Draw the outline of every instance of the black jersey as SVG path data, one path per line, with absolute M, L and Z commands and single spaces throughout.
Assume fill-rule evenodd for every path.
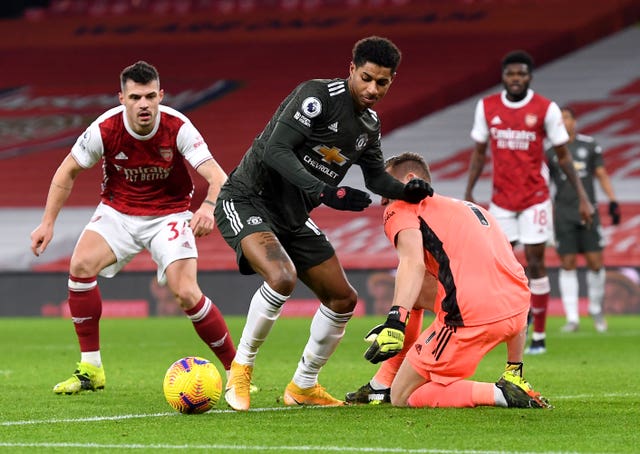
M 571 153 L 576 172 L 581 181 L 587 195 L 591 203 L 596 206 L 594 178 L 596 168 L 604 165 L 601 148 L 592 137 L 577 133 L 575 140 L 566 144 Z M 560 167 L 554 148 L 546 149 L 547 160 L 549 165 L 550 176 L 556 187 L 555 200 L 555 212 L 565 218 L 570 218 L 580 222 L 579 205 L 579 198 L 575 190 Z
M 379 194 L 389 197 L 398 198 L 403 185 L 384 172 L 384 162 L 380 144 L 380 122 L 374 110 L 356 111 L 346 79 L 317 79 L 304 82 L 295 88 L 280 105 L 262 132 L 258 135 L 238 166 L 231 174 L 221 193 L 222 198 L 250 198 L 255 206 L 265 213 L 271 221 L 286 227 L 294 228 L 303 224 L 307 219 L 310 211 L 320 203 L 319 197 L 325 185 L 338 186 L 352 165 L 356 164 L 361 167 L 367 187 Z M 285 143 L 274 143 L 274 132 L 278 128 L 278 137 L 286 137 Z

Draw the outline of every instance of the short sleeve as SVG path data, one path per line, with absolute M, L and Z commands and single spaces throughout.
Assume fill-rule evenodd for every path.
M 90 168 L 98 162 L 103 157 L 104 149 L 99 125 L 98 121 L 94 121 L 76 141 L 71 150 L 71 154 L 80 166 L 86 169 Z
M 544 124 L 547 137 L 553 146 L 563 145 L 569 141 L 569 136 L 564 125 L 562 118 L 561 110 L 555 102 L 551 102 L 548 107 L 546 112 Z
M 484 109 L 484 103 L 482 99 L 477 102 L 474 115 L 474 120 L 472 129 L 470 135 L 472 139 L 476 142 L 481 143 L 487 143 L 489 136 L 489 132 L 486 120 Z
M 384 228 L 385 234 L 393 246 L 395 247 L 395 240 L 398 233 L 403 230 L 408 229 L 420 229 L 420 224 L 418 216 L 415 210 L 420 204 L 408 204 L 407 202 L 399 201 L 395 201 L 386 208 L 383 215 Z
M 196 168 L 206 161 L 212 159 L 212 156 L 207 144 L 200 133 L 190 121 L 186 121 L 181 127 L 178 132 L 177 139 L 177 145 L 180 152 L 191 165 L 194 168 Z

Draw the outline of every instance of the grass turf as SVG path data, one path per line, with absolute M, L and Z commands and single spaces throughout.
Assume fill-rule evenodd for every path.
M 169 365 L 181 356 L 198 355 L 211 359 L 223 374 L 219 362 L 198 339 L 187 318 L 109 319 L 102 320 L 102 352 L 107 378 L 106 390 L 70 396 L 53 395 L 52 386 L 70 375 L 80 354 L 70 320 L 33 318 L 0 318 L 0 343 L 2 350 L 0 369 L 0 449 L 15 452 L 66 452 L 90 449 L 100 452 L 131 450 L 148 453 L 169 450 L 205 450 L 215 452 L 372 452 L 457 453 L 533 452 L 635 453 L 640 439 L 640 394 L 638 387 L 640 372 L 640 316 L 608 317 L 610 329 L 605 335 L 596 333 L 589 319 L 584 319 L 578 333 L 559 333 L 564 320 L 552 317 L 548 322 L 547 354 L 525 358 L 525 377 L 555 405 L 553 410 L 506 409 L 487 407 L 471 409 L 406 409 L 386 405 L 333 408 L 286 408 L 281 402 L 282 391 L 291 378 L 308 335 L 310 319 L 282 318 L 277 322 L 257 358 L 253 381 L 262 389 L 252 397 L 252 412 L 238 413 L 230 411 L 222 398 L 215 409 L 203 415 L 180 415 L 167 406 L 162 393 L 162 380 Z M 367 382 L 377 368 L 362 358 L 366 345 L 361 338 L 381 317 L 353 318 L 339 348 L 322 371 L 319 382 L 338 398 Z M 502 374 L 506 352 L 502 345 L 483 359 L 473 379 L 493 382 Z M 238 341 L 244 319 L 240 317 L 227 317 L 234 341 Z

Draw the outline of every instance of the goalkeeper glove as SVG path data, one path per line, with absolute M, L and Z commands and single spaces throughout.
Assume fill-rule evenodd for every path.
M 340 187 L 334 187 L 326 185 L 320 195 L 320 201 L 330 207 L 339 210 L 362 211 L 371 204 L 371 199 L 368 193 L 357 189 L 346 186 Z
M 409 312 L 405 309 L 399 306 L 393 306 L 389 311 L 387 319 L 384 324 L 378 325 L 371 330 L 365 337 L 365 341 L 372 343 L 363 356 L 369 361 L 374 364 L 378 363 L 394 356 L 400 352 L 403 348 L 405 327 L 409 317 Z
M 429 183 L 424 180 L 417 178 L 413 178 L 406 184 L 403 191 L 402 200 L 414 204 L 418 203 L 426 197 L 433 196 L 434 192 L 432 188 Z
M 612 222 L 613 225 L 617 225 L 620 223 L 621 217 L 621 213 L 619 205 L 616 201 L 611 201 L 609 204 L 609 215 L 611 216 Z

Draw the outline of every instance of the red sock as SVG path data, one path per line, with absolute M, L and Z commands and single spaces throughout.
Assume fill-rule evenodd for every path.
M 533 331 L 537 333 L 544 333 L 546 329 L 547 310 L 548 306 L 549 298 L 549 292 L 544 294 L 531 294 L 531 310 L 533 317 Z
M 101 317 L 102 305 L 102 301 L 99 289 L 97 283 L 96 277 L 82 278 L 70 276 L 68 281 L 69 293 L 68 302 L 70 311 L 80 346 L 81 352 L 100 351 L 99 326 L 99 322 Z
M 225 370 L 229 369 L 235 356 L 236 350 L 226 323 L 221 313 L 215 304 L 212 303 L 210 299 L 203 295 L 197 304 L 192 309 L 185 311 L 191 320 L 197 333 L 200 337 L 211 349 L 221 362 Z

